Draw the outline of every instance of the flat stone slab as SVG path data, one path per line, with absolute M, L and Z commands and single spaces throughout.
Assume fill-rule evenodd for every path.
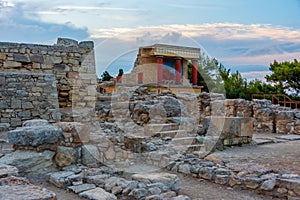
M 104 189 L 97 187 L 97 188 L 83 192 L 78 195 L 81 197 L 86 198 L 90 200 L 115 200 L 118 198 L 113 194 L 109 193 L 104 190 Z
M 288 135 L 276 136 L 277 139 L 291 140 L 292 141 L 296 140 L 300 140 L 300 135 L 293 135 L 292 134 Z
M 51 173 L 49 178 L 49 182 L 55 185 L 56 187 L 61 188 L 62 188 L 71 184 L 68 179 L 68 177 L 73 175 L 76 173 L 69 171 L 60 171 L 62 172 L 57 172 Z
M 258 145 L 261 145 L 266 144 L 273 143 L 273 140 L 271 139 L 260 139 L 258 138 L 253 141 Z
M 55 154 L 55 152 L 46 150 L 47 151 L 41 152 L 37 152 L 28 150 L 24 151 L 17 150 L 4 156 L 0 158 L 0 163 L 17 167 L 20 171 L 20 173 L 40 172 L 44 172 L 49 170 L 53 164 L 53 157 Z
M 82 192 L 96 188 L 97 187 L 93 184 L 80 184 L 82 185 L 70 186 L 67 188 L 77 194 Z
M 50 125 L 47 125 L 43 126 L 36 126 L 30 127 L 32 126 L 19 128 L 8 132 L 8 140 L 10 144 L 18 145 L 23 146 L 31 146 L 35 147 L 44 144 L 54 144 L 58 142 L 61 139 L 62 135 L 62 129 L 58 127 Z
M 0 179 L 0 199 L 7 200 L 38 200 L 56 200 L 56 194 L 53 192 L 41 187 L 30 184 L 29 182 L 24 179 L 15 177 L 7 177 L 9 178 L 4 178 Z
M 18 169 L 16 167 L 0 163 L 0 178 L 1 178 L 9 176 L 14 176 L 18 175 Z
M 150 181 L 151 183 L 155 183 L 159 182 L 164 184 L 170 188 L 172 190 L 177 192 L 180 188 L 180 180 L 177 175 L 168 173 L 139 173 L 141 174 L 136 174 L 132 175 L 132 180 L 141 181 L 145 181 L 143 180 Z

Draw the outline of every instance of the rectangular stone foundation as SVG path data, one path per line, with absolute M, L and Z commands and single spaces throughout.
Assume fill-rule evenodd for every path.
M 252 141 L 253 131 L 253 120 L 252 118 L 230 117 L 207 117 L 205 121 L 206 121 L 208 129 L 207 128 L 206 136 L 210 136 L 219 137 L 219 140 L 223 142 L 221 143 L 225 146 L 238 145 L 246 144 Z

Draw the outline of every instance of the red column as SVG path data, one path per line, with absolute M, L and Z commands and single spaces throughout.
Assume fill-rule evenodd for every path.
M 181 58 L 176 58 L 175 64 L 176 74 L 176 84 L 180 84 L 181 82 L 181 75 L 180 71 L 181 67 Z
M 198 83 L 197 75 L 198 69 L 198 61 L 197 60 L 193 60 L 192 63 L 192 81 L 193 85 L 197 85 Z
M 163 79 L 163 68 L 162 70 L 163 62 L 163 57 L 157 57 L 157 83 L 162 83 Z
M 143 72 L 139 72 L 141 73 L 138 73 L 138 83 L 141 84 L 143 83 Z

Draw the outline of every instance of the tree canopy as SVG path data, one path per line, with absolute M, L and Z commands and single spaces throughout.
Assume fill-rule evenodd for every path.
M 109 73 L 108 71 L 104 71 L 102 75 L 101 76 L 101 80 L 104 81 L 109 81 L 113 78 Z
M 291 62 L 287 61 L 283 62 L 280 63 L 275 60 L 270 66 L 269 70 L 273 73 L 271 74 L 266 76 L 267 81 L 274 83 L 276 87 L 278 87 L 281 92 L 287 91 L 292 94 L 296 96 L 299 96 L 300 92 L 300 63 L 299 63 L 296 58 L 295 60 Z

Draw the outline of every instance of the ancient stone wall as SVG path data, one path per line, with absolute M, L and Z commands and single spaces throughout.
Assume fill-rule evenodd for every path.
M 280 134 L 300 134 L 300 110 L 296 109 L 291 109 L 286 107 L 282 107 L 278 105 L 272 105 L 271 101 L 267 100 L 254 100 L 253 105 L 253 116 L 255 119 L 255 127 L 257 132 L 274 132 Z
M 56 122 L 60 120 L 60 115 L 57 96 L 56 87 L 55 77 L 50 74 L 26 73 L 4 72 L 0 72 L 0 87 L 1 91 L 0 102 L 0 109 L 1 123 L 8 123 L 12 127 L 21 126 L 23 121 L 34 118 L 42 118 L 47 120 L 51 122 Z
M 207 117 L 214 116 L 237 117 L 244 117 L 246 118 L 253 117 L 253 126 L 255 132 L 273 133 L 284 134 L 300 134 L 300 111 L 296 109 L 291 109 L 286 107 L 282 107 L 278 105 L 274 105 L 268 100 L 259 100 L 249 101 L 242 99 L 226 99 L 222 94 L 201 93 L 198 97 L 199 110 L 200 114 L 200 126 L 205 126 L 205 122 Z
M 36 72 L 40 73 L 53 74 L 55 75 L 58 92 L 59 102 L 60 107 L 72 107 L 72 98 L 73 88 L 77 89 L 86 94 L 86 100 L 88 96 L 92 96 L 88 92 L 81 89 L 80 85 L 81 85 L 89 80 L 89 84 L 95 85 L 96 81 L 93 42 L 89 41 L 79 42 L 72 40 L 59 38 L 56 45 L 17 44 L 18 43 L 0 43 L 0 71 L 11 72 Z M 77 82 L 79 78 L 81 82 Z
M 55 77 L 56 92 L 52 90 L 51 96 L 57 95 L 60 111 L 66 108 L 69 108 L 73 110 L 82 110 L 80 109 L 90 110 L 94 109 L 96 97 L 96 76 L 95 69 L 94 46 L 93 42 L 89 41 L 79 42 L 69 39 L 59 38 L 57 44 L 51 45 L 24 44 L 0 42 L 0 72 L 14 72 L 16 77 L 22 77 L 25 72 L 29 76 L 29 72 L 42 77 L 36 79 L 40 80 L 51 75 Z M 0 103 L 4 105 L 6 103 L 1 100 L 4 93 L 2 92 L 8 92 L 6 87 L 1 87 L 0 99 Z M 50 94 L 47 90 L 47 84 L 39 87 L 44 94 L 40 93 L 40 95 Z M 29 91 L 32 86 L 29 83 L 22 86 L 23 90 Z M 17 123 L 13 123 L 13 126 L 19 125 L 23 118 L 17 117 Z M 52 120 L 44 117 L 46 116 L 42 114 L 38 116 L 31 115 L 30 117 L 45 118 L 43 119 Z M 7 102 L 6 109 L 9 109 L 13 106 L 11 102 Z M 46 81 L 50 86 L 54 84 Z M 39 106 L 34 105 L 35 108 L 39 108 Z M 47 109 L 51 109 L 50 105 Z M 0 119 L 4 118 L 2 115 Z M 4 119 L 2 121 L 8 121 Z

